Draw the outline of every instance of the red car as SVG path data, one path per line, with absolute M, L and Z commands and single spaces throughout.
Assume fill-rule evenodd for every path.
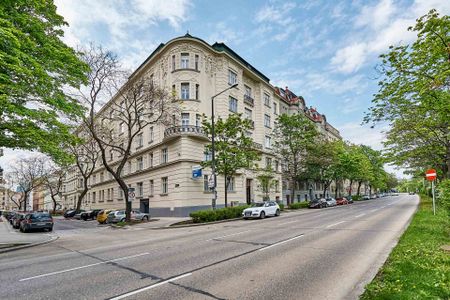
M 345 205 L 349 203 L 347 199 L 344 197 L 340 198 L 337 198 L 336 201 L 337 205 Z

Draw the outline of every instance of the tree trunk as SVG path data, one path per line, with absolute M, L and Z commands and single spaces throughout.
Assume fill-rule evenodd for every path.
M 358 184 L 357 192 L 357 196 L 361 195 L 360 194 L 360 190 L 362 183 L 362 181 L 359 181 Z
M 349 198 L 351 198 L 352 194 L 352 190 L 353 180 L 350 180 L 349 193 Z
M 335 198 L 338 198 L 338 181 L 336 178 L 335 183 Z
M 373 186 L 369 185 L 369 195 L 372 195 L 372 187 Z
M 125 207 L 126 217 L 125 215 L 126 222 L 130 222 L 131 218 L 131 211 L 132 203 L 128 201 L 129 199 L 128 191 L 128 187 L 125 182 L 122 179 L 118 180 L 116 178 L 116 181 L 118 181 L 119 185 L 123 192 L 124 193 Z
M 56 211 L 56 207 L 57 203 L 54 195 L 51 195 L 52 200 L 53 204 L 53 208 L 52 212 L 54 215 Z
M 289 204 L 294 203 L 295 195 L 295 187 L 296 181 L 297 180 L 293 179 L 291 181 L 292 186 L 291 187 L 291 196 L 289 200 L 288 202 L 287 200 L 287 204 L 289 207 Z

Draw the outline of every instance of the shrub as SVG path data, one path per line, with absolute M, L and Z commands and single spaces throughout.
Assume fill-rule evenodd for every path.
M 245 205 L 243 206 L 237 206 L 217 209 L 215 210 L 202 210 L 190 213 L 191 218 L 194 223 L 202 223 L 230 219 L 241 217 L 243 210 L 249 206 Z
M 439 195 L 437 198 L 438 204 L 450 214 L 450 179 L 446 179 L 442 181 L 441 181 L 437 189 L 437 193 L 435 193 Z
M 283 211 L 285 206 L 284 205 L 283 203 L 278 203 L 279 206 L 281 211 Z
M 289 209 L 296 209 L 307 208 L 309 206 L 309 202 L 307 201 L 303 201 L 305 202 L 298 202 L 289 204 Z
M 362 196 L 360 195 L 355 195 L 351 196 L 351 199 L 354 201 L 358 201 L 362 200 Z

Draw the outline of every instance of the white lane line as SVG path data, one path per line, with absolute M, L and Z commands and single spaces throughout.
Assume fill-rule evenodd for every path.
M 143 253 L 137 254 L 135 255 L 118 258 L 112 260 L 104 261 L 92 264 L 82 266 L 74 268 L 48 273 L 43 274 L 31 277 L 21 279 L 18 281 L 27 281 L 33 279 L 55 275 L 59 274 L 73 271 L 86 268 L 103 264 L 107 264 L 107 263 L 120 261 L 133 258 L 142 256 L 150 254 L 151 253 L 145 252 Z
M 192 275 L 192 273 L 187 273 L 164 281 L 145 287 L 128 293 L 112 298 L 108 299 L 111 300 L 118 300 L 137 294 L 142 292 L 148 290 L 152 289 L 167 283 L 172 282 L 179 279 Z
M 260 249 L 257 251 L 263 251 L 276 246 L 289 242 L 296 239 L 300 238 L 304 236 L 304 234 L 300 234 L 302 235 L 299 235 L 295 237 L 273 244 Z
M 210 241 L 223 238 L 232 236 L 241 234 L 247 232 L 251 231 L 252 230 L 248 230 L 240 232 L 227 235 L 217 237 L 206 240 L 206 241 Z
M 365 213 L 363 213 L 354 217 L 357 218 L 361 217 L 365 215 Z
M 374 209 L 369 212 L 374 212 L 380 209 Z
M 293 223 L 300 221 L 302 220 L 296 220 L 294 221 L 293 221 L 277 224 L 281 226 Z
M 339 222 L 326 226 L 326 228 L 329 228 L 340 224 L 345 222 L 347 221 L 343 221 Z

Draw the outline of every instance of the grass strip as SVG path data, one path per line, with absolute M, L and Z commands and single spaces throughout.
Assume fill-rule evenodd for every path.
M 450 253 L 443 250 L 441 246 L 450 244 L 450 219 L 448 213 L 443 209 L 438 209 L 435 217 L 432 211 L 432 202 L 429 196 L 421 195 L 420 205 L 411 222 L 388 258 L 386 262 L 372 282 L 366 286 L 365 292 L 361 295 L 360 299 L 429 299 L 450 299 Z

